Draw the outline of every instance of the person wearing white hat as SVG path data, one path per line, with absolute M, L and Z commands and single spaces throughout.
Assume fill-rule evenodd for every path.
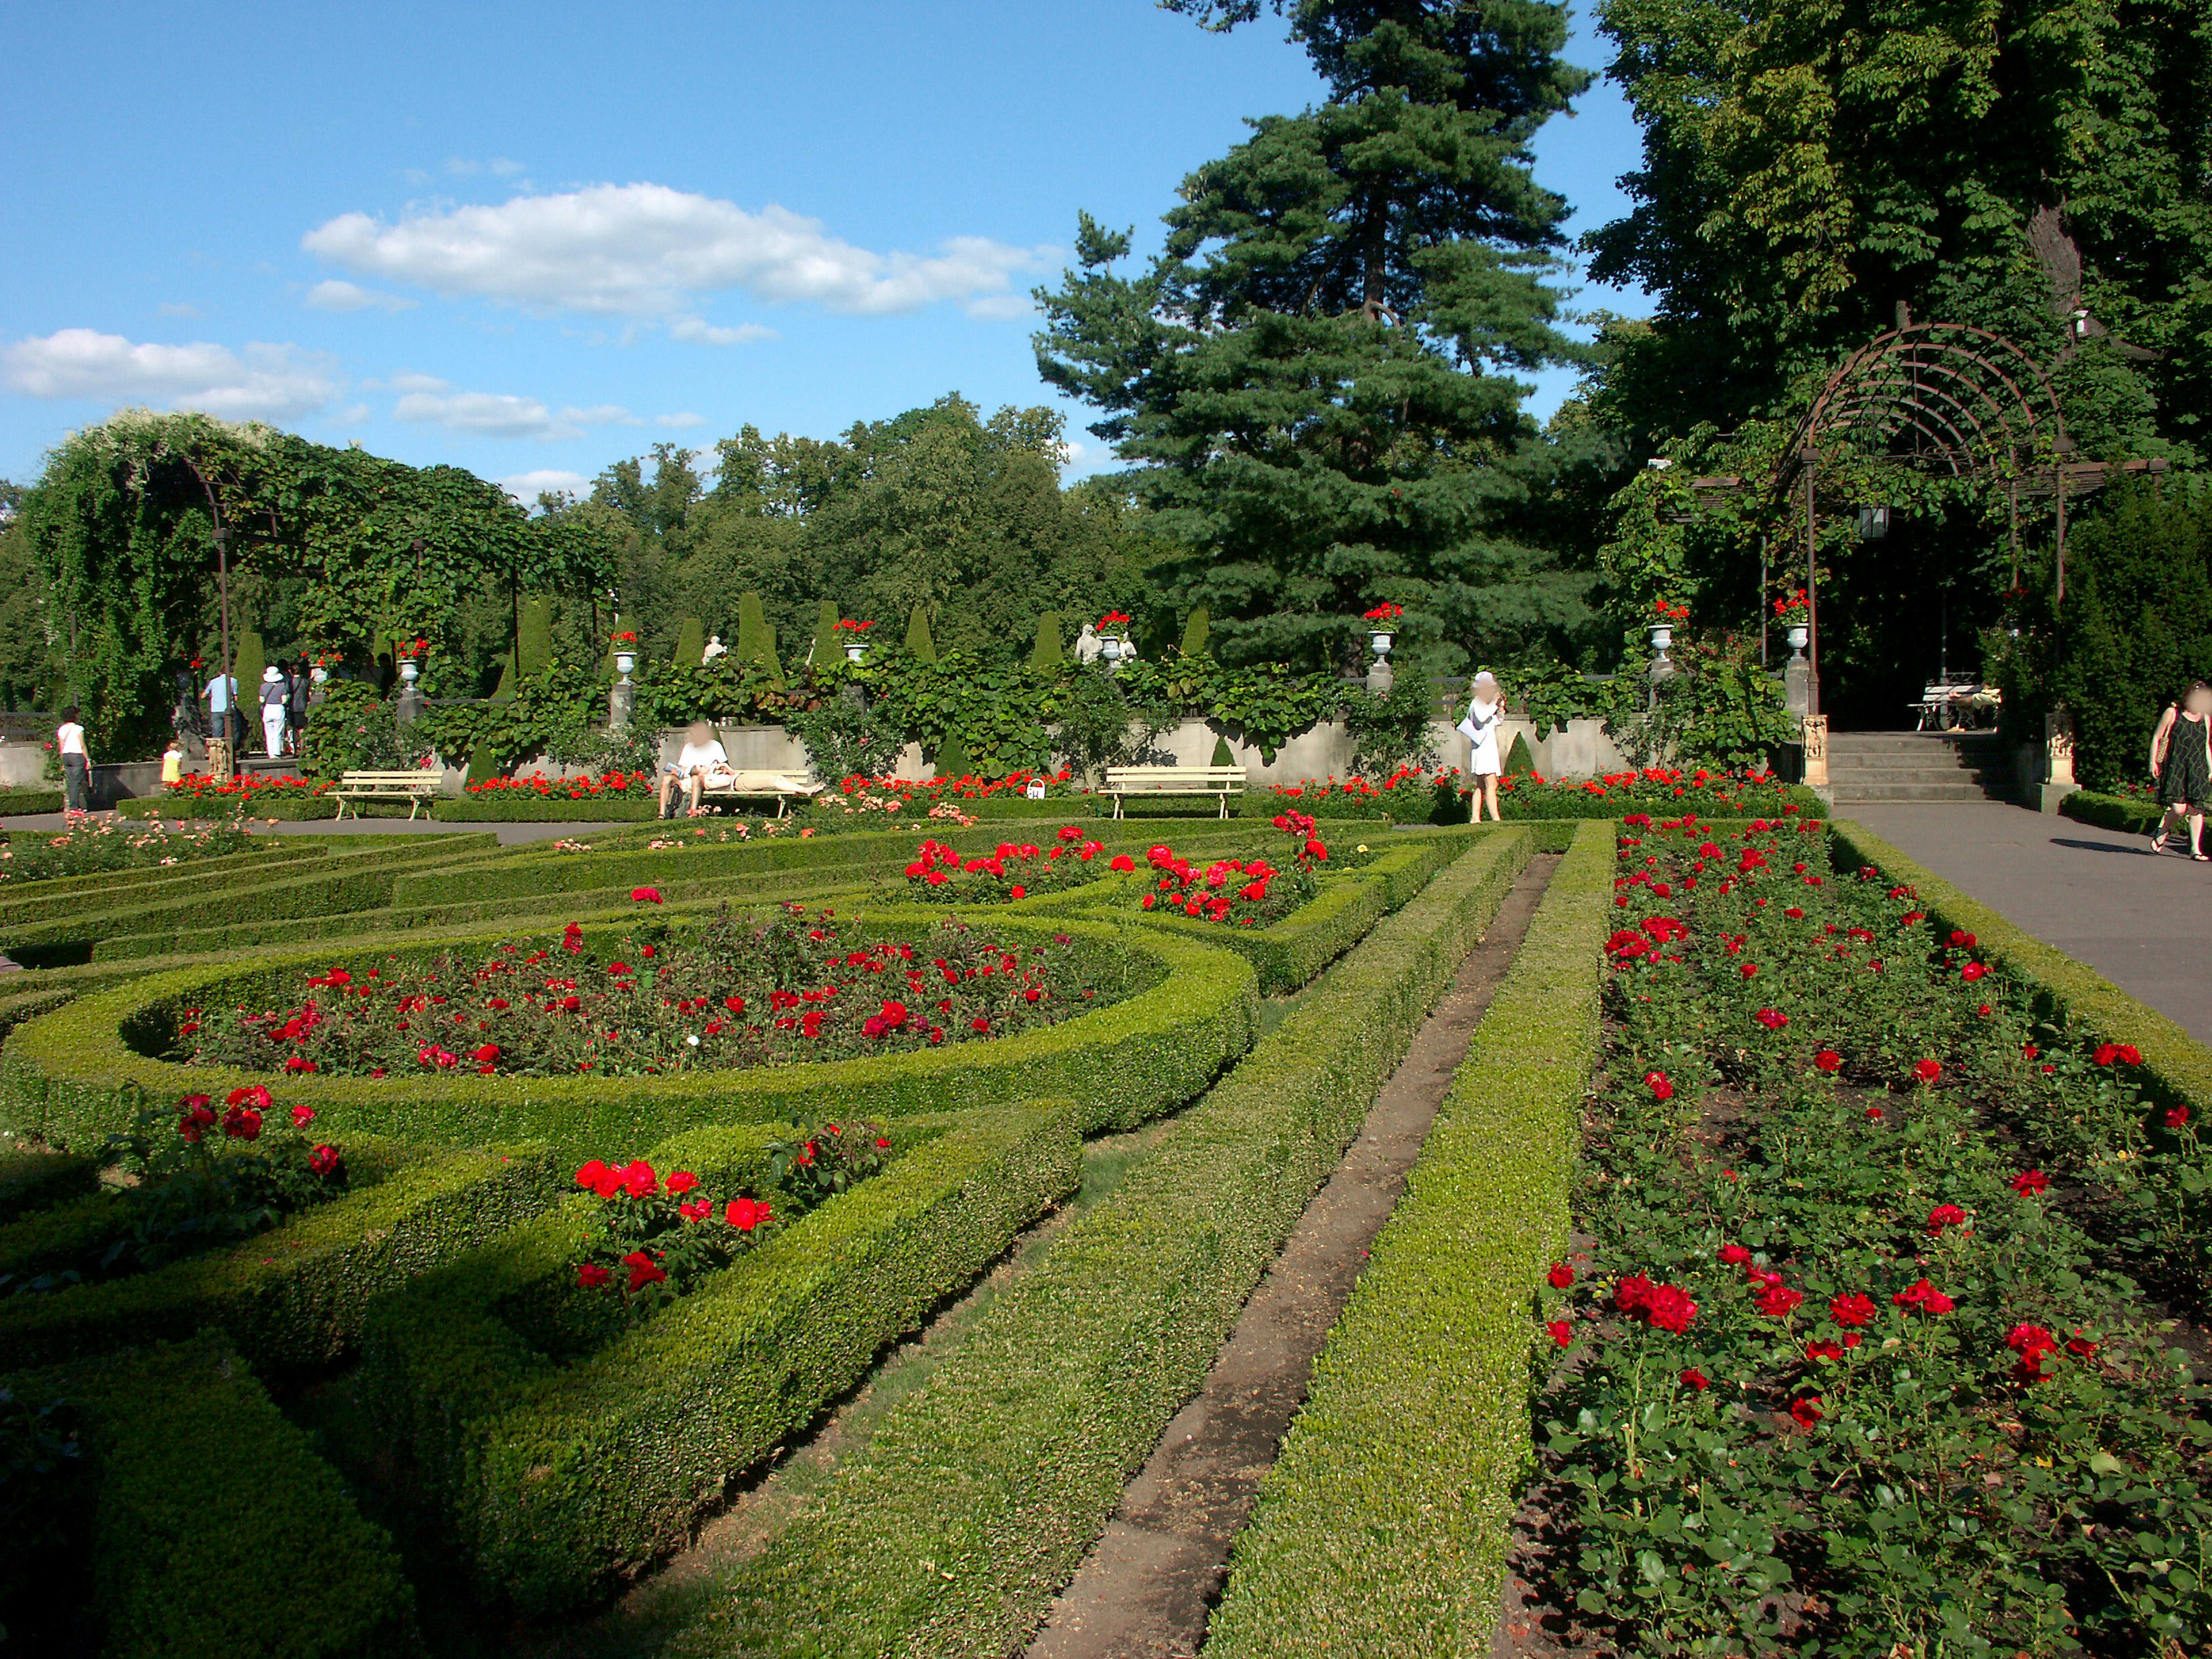
M 1498 781 L 1503 768 L 1498 736 L 1505 712 L 1504 693 L 1492 672 L 1484 669 L 1475 675 L 1468 712 L 1456 729 L 1469 740 L 1470 750 L 1468 769 L 1473 786 L 1471 822 L 1481 822 L 1486 804 L 1492 821 L 1502 821 L 1498 796 Z
M 282 756 L 288 716 L 290 686 L 282 669 L 273 663 L 265 666 L 258 693 L 267 757 L 273 761 Z

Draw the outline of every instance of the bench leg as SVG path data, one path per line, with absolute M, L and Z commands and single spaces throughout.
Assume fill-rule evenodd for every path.
M 419 797 L 410 796 L 410 809 L 409 819 L 410 823 L 415 821 L 417 811 L 421 804 Z
M 1219 817 L 1224 821 L 1227 817 L 1227 797 L 1225 792 L 1219 799 Z
M 1113 809 L 1111 817 L 1114 821 L 1120 821 L 1122 817 L 1122 797 L 1117 793 L 1113 796 Z

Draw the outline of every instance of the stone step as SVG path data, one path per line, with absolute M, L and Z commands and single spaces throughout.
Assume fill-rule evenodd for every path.
M 1996 757 L 1936 757 L 1838 755 L 1832 752 L 1829 758 L 1831 769 L 1882 774 L 1949 775 L 1968 773 L 2009 770 L 2009 762 Z
M 1855 803 L 1979 802 L 2007 798 L 2002 791 L 1985 789 L 1969 781 L 1866 785 L 1832 780 L 1830 793 L 1838 805 Z

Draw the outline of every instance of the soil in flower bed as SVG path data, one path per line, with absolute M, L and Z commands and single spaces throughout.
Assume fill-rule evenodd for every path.
M 795 905 L 769 919 L 726 911 L 693 927 L 645 923 L 607 960 L 587 949 L 575 923 L 556 939 L 502 943 L 482 956 L 388 957 L 371 967 L 336 966 L 302 976 L 298 1000 L 280 1008 L 185 1011 L 170 1058 L 254 1071 L 392 1077 L 460 1070 L 488 1075 L 645 1075 L 807 1063 L 984 1040 L 1044 1027 L 1112 1002 L 1138 988 L 1144 968 L 1133 958 L 1058 934 L 1042 943 L 947 920 L 919 941 L 848 936 L 828 910 L 811 917 Z
M 1834 872 L 1817 825 L 1763 823 L 1725 836 L 1680 822 L 1633 824 L 1622 839 L 1607 1028 L 1576 1201 L 1577 1256 L 1553 1269 L 1539 1342 L 1559 1361 L 1534 1406 L 1540 1470 L 1522 1520 L 1533 1605 L 1507 1601 L 1508 1650 L 1529 1650 L 1538 1622 L 1594 1650 L 1633 1654 L 2149 1654 L 2196 1648 L 2212 1621 L 2205 1577 L 2212 1547 L 2212 1442 L 2191 1340 L 2139 1282 L 2144 1262 L 2197 1260 L 2202 1158 L 2187 1112 L 2148 1108 L 2131 1079 L 2132 1051 L 2040 1020 L 2029 994 L 1982 960 L 1970 935 L 1936 936 L 1910 892 L 1873 870 Z

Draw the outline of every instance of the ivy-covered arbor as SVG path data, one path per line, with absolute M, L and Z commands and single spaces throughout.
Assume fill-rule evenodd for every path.
M 203 415 L 131 410 L 72 435 L 58 448 L 23 505 L 24 535 L 46 592 L 48 644 L 100 750 L 111 754 L 149 752 L 165 730 L 177 666 L 199 658 L 211 665 L 224 652 L 218 602 L 217 520 L 228 533 L 226 564 L 230 575 L 288 587 L 291 629 L 303 648 L 355 661 L 368 661 L 384 641 L 424 638 L 436 649 L 451 638 L 464 605 L 499 599 L 512 617 L 524 592 L 579 593 L 605 582 L 621 549 L 621 532 L 599 516 L 570 513 L 533 520 L 499 488 L 453 466 L 413 467 L 354 448 L 335 449 L 259 424 L 234 425 Z

